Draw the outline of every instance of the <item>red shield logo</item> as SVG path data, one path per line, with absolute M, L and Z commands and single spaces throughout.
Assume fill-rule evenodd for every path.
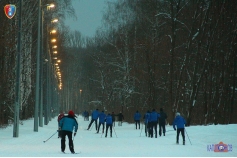
M 16 6 L 11 4 L 8 4 L 4 6 L 4 11 L 6 15 L 9 19 L 13 18 L 16 12 Z

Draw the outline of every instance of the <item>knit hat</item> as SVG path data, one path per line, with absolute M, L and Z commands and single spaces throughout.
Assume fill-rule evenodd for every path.
M 75 115 L 73 111 L 71 109 L 68 113 L 68 115 L 75 117 Z
M 180 116 L 180 113 L 178 112 L 177 111 L 176 116 Z

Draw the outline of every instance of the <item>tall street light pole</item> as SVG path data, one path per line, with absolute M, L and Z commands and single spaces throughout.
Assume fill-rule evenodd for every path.
M 51 72 L 50 71 L 52 58 L 51 60 L 51 52 L 48 41 L 49 41 L 48 37 L 49 35 L 49 29 L 48 22 L 46 22 L 46 26 L 45 31 L 47 33 L 46 36 L 45 48 L 46 56 L 46 92 L 44 96 L 46 100 L 46 104 L 44 104 L 44 108 L 41 110 L 44 110 L 44 124 L 47 125 L 49 121 L 50 107 L 51 103 L 50 90 L 50 76 Z M 55 5 L 53 4 L 47 4 L 47 10 L 48 10 L 55 7 Z M 50 31 L 50 34 L 55 34 L 56 32 L 56 30 L 52 30 L 54 31 Z M 42 13 L 44 18 L 45 12 L 42 8 Z M 43 45 L 42 48 L 43 50 Z M 42 19 L 44 19 L 43 17 Z M 42 29 L 43 31 L 43 28 Z
M 43 50 L 44 52 L 43 47 L 43 25 L 44 15 L 44 11 L 42 7 L 41 8 L 41 25 L 40 23 L 41 29 L 40 28 L 41 34 L 41 40 L 40 55 L 40 79 L 39 84 L 40 84 L 39 88 L 40 86 L 39 95 L 39 126 L 42 127 L 43 127 L 43 75 L 44 77 L 43 72 Z
M 17 52 L 17 63 L 16 68 L 17 66 L 16 75 L 16 79 L 15 96 L 15 101 L 14 118 L 13 135 L 13 137 L 18 137 L 19 135 L 19 115 L 20 93 L 20 73 L 21 67 L 20 63 L 21 59 L 21 35 L 22 25 L 21 21 L 22 9 L 22 0 L 19 0 L 18 2 L 19 6 L 18 21 L 18 35 Z
M 42 18 L 41 11 L 41 0 L 38 0 L 38 27 L 37 44 L 37 58 L 36 75 L 36 84 L 35 101 L 34 118 L 34 131 L 37 132 L 38 132 L 38 117 L 39 105 L 40 85 L 40 81 L 39 83 L 40 79 L 40 43 L 41 33 L 40 29 L 41 31 L 41 25 L 40 27 L 41 21 L 41 16 Z

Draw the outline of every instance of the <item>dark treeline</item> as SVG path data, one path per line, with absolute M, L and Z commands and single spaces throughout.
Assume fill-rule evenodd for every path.
M 85 110 L 92 110 L 98 108 L 107 112 L 124 113 L 126 121 L 133 122 L 133 113 L 137 110 L 143 114 L 148 110 L 156 109 L 158 111 L 162 107 L 168 115 L 168 121 L 170 125 L 177 110 L 187 119 L 189 125 L 223 124 L 236 123 L 237 105 L 236 85 L 237 69 L 236 37 L 237 29 L 237 1 L 232 0 L 120 0 L 114 3 L 110 2 L 103 17 L 103 24 L 97 31 L 93 38 L 84 38 L 79 31 L 70 32 L 62 23 L 59 28 L 59 56 L 62 61 L 61 65 L 63 88 L 59 92 L 60 110 L 73 110 L 77 113 L 81 113 Z M 14 98 L 16 38 L 16 21 L 10 21 L 4 18 L 4 13 L 0 13 L 0 101 L 0 124 L 6 124 L 9 117 L 13 116 Z M 35 85 L 35 62 L 37 14 L 37 5 L 34 0 L 23 1 L 30 4 L 24 6 L 32 9 L 32 15 L 28 15 L 23 23 L 25 31 L 22 38 L 24 57 L 22 61 L 22 82 L 21 87 L 22 99 L 21 120 L 33 116 Z M 62 16 L 70 14 L 70 0 L 58 0 L 57 3 L 61 2 L 61 10 L 54 11 L 55 15 Z M 6 4 L 1 0 L 0 5 Z
M 70 66 L 63 66 L 65 73 L 63 81 L 65 86 L 63 91 L 68 101 L 72 101 L 75 107 L 79 107 L 79 111 L 88 110 L 92 110 L 97 107 L 101 110 L 113 111 L 117 113 L 122 110 L 127 121 L 133 121 L 133 114 L 137 109 L 143 113 L 154 108 L 158 111 L 162 106 L 168 114 L 168 121 L 170 124 L 177 110 L 188 120 L 188 124 L 223 124 L 236 123 L 237 121 L 234 116 L 237 112 L 236 103 L 236 76 L 237 72 L 236 59 L 236 28 L 237 2 L 234 0 L 163 0 L 120 0 L 115 3 L 108 3 L 108 9 L 103 18 L 103 26 L 97 32 L 94 38 L 90 39 L 86 39 L 86 44 L 75 44 L 81 40 L 76 40 L 69 42 L 70 48 L 65 54 L 69 55 L 67 63 L 70 62 Z M 70 100 L 68 96 L 72 97 Z

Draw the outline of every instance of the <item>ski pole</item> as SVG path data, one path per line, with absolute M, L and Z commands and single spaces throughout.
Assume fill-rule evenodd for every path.
M 116 136 L 117 138 L 117 135 L 115 131 L 114 126 L 113 128 Z
M 91 129 L 90 127 L 90 132 L 92 129 L 94 124 L 93 122 Z
M 185 131 L 189 140 L 190 144 L 192 145 L 191 141 L 190 140 L 187 132 L 185 128 Z
M 74 136 L 75 132 L 73 135 L 73 137 L 72 141 L 74 141 L 75 135 Z
M 103 134 L 103 130 L 101 136 L 102 139 Z
M 59 131 L 57 130 L 54 134 L 47 139 L 48 140 L 42 141 L 45 143 L 46 142 Z
M 141 138 L 142 128 L 143 130 L 143 123 L 142 125 L 140 135 Z
M 101 137 L 102 138 L 104 131 L 104 126 L 106 125 L 102 124 L 103 125 Z

